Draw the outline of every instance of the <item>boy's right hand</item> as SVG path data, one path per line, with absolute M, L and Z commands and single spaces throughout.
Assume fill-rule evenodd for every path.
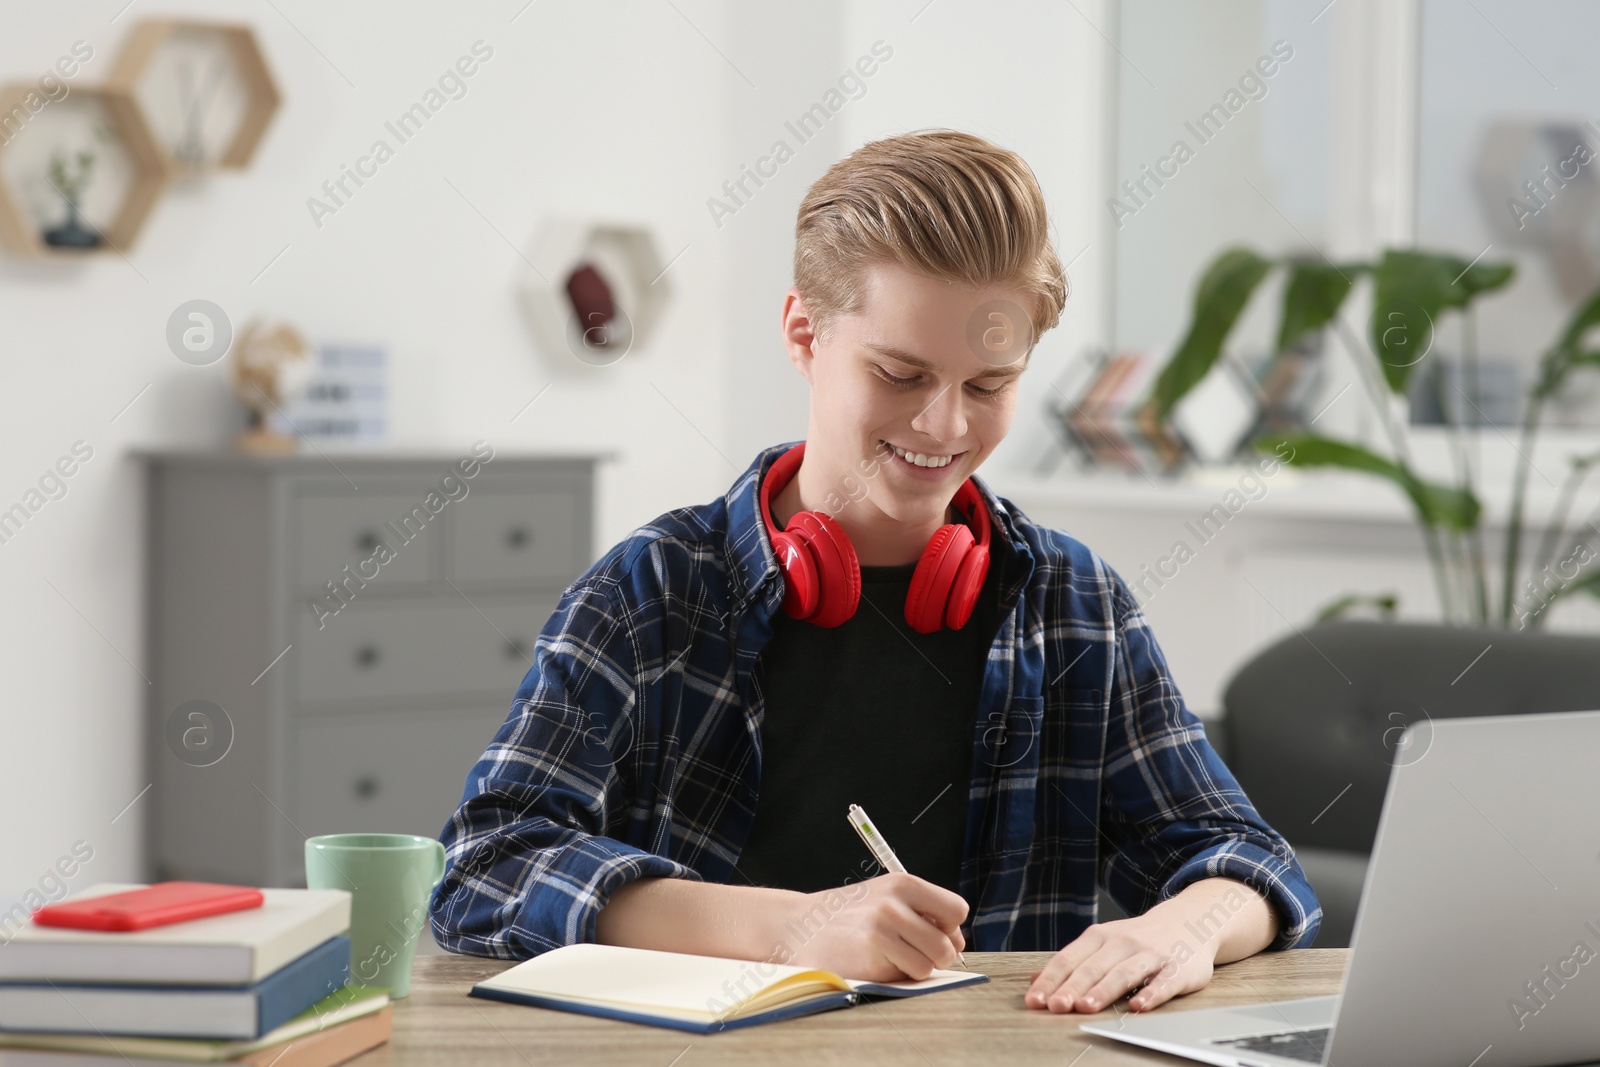
M 799 903 L 784 909 L 778 935 L 791 952 L 787 961 L 777 956 L 777 962 L 828 969 L 850 979 L 884 982 L 928 978 L 934 970 L 951 968 L 966 945 L 960 929 L 969 907 L 961 896 L 909 873 L 889 872 L 864 881 L 801 896 Z

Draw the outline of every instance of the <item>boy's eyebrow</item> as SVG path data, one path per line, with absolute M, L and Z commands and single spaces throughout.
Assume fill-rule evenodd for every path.
M 867 340 L 862 342 L 863 347 L 921 370 L 934 370 L 934 364 L 926 359 L 911 354 L 891 344 Z M 1008 364 L 998 365 L 976 377 L 1006 376 L 1020 374 L 1024 369 L 1031 355 L 1031 350 L 1021 359 Z

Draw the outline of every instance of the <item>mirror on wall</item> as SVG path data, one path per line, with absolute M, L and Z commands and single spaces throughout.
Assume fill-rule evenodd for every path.
M 1349 242 L 1349 205 L 1371 203 L 1373 189 L 1392 186 L 1406 240 L 1388 241 L 1516 267 L 1512 284 L 1478 301 L 1467 330 L 1460 315 L 1442 322 L 1434 338 L 1436 373 L 1459 376 L 1463 350 L 1475 349 L 1475 410 L 1456 412 L 1466 422 L 1512 427 L 1538 358 L 1582 301 L 1600 287 L 1600 69 L 1589 55 L 1600 36 L 1600 5 L 1582 0 L 1550 0 L 1533 11 L 1516 0 L 1416 0 L 1414 44 L 1398 44 L 1398 69 L 1385 68 L 1378 44 L 1396 44 L 1388 19 L 1397 9 L 1358 3 L 1308 4 L 1300 0 L 1220 0 L 1202 5 L 1160 0 L 1121 0 L 1116 40 L 1118 113 L 1112 197 L 1105 206 L 1116 238 L 1114 347 L 1167 357 L 1187 327 L 1195 285 L 1208 262 L 1229 245 L 1246 245 L 1268 255 L 1316 254 Z M 1600 375 L 1575 375 L 1548 410 L 1548 424 L 1591 427 L 1600 424 Z M 1270 353 L 1277 295 L 1269 283 L 1248 308 L 1232 346 L 1247 362 Z M 1407 142 L 1391 153 L 1374 152 L 1370 115 L 1398 100 L 1416 112 L 1395 122 Z M 1417 376 L 1410 417 L 1421 424 L 1441 420 Z M 1347 153 L 1365 137 L 1371 159 L 1351 161 Z
M 1416 193 L 1417 240 L 1420 245 L 1448 247 L 1466 256 L 1515 262 L 1517 276 L 1504 291 L 1480 303 L 1477 344 L 1486 364 L 1509 367 L 1523 388 L 1541 350 L 1554 338 L 1580 301 L 1600 286 L 1600 69 L 1593 60 L 1593 43 L 1600 38 L 1600 5 L 1579 0 L 1547 0 L 1533 8 L 1516 0 L 1422 0 L 1418 72 L 1419 106 Z M 1560 424 L 1600 425 L 1600 375 L 1574 375 L 1552 405 L 1547 421 Z M 1446 332 L 1444 344 L 1459 344 L 1459 334 Z M 1491 391 L 1485 404 L 1499 400 Z
M 1269 253 L 1307 252 L 1325 242 L 1328 227 L 1333 30 L 1331 17 L 1317 17 L 1301 0 L 1223 0 L 1202 5 L 1156 0 L 1123 0 L 1120 6 L 1118 81 L 1119 117 L 1115 158 L 1114 202 L 1107 204 L 1117 239 L 1115 335 L 1117 347 L 1169 353 L 1186 327 L 1194 284 L 1207 263 L 1227 244 L 1246 244 Z M 1267 329 L 1259 327 L 1259 343 L 1266 344 Z

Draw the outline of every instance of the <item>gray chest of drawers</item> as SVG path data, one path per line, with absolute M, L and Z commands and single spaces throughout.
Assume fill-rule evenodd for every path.
M 593 457 L 491 456 L 486 447 L 457 455 L 241 457 L 167 453 L 144 453 L 148 528 L 148 769 L 153 788 L 145 801 L 151 876 L 265 885 L 303 885 L 303 838 L 331 832 L 404 832 L 436 837 L 456 806 L 468 771 L 503 721 L 539 633 L 565 587 L 593 561 Z

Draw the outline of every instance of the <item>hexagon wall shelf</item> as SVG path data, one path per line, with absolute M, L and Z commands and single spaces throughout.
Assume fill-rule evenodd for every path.
M 664 267 L 651 232 L 640 224 L 594 220 L 568 216 L 551 216 L 542 226 L 529 259 L 533 269 L 525 270 L 517 285 L 522 310 L 541 352 L 554 363 L 605 366 L 645 347 L 653 334 L 670 295 L 669 283 L 661 276 Z
M 26 115 L 27 119 L 0 138 L 0 240 L 13 250 L 36 255 L 80 256 L 98 252 L 125 251 L 133 244 L 150 211 L 169 180 L 171 171 L 133 96 L 105 87 L 79 86 L 57 101 L 42 101 L 34 83 L 12 83 L 0 89 L 0 116 Z M 82 162 L 85 153 L 94 157 L 86 167 Z
M 147 20 L 137 26 L 121 52 L 106 84 L 132 95 L 138 101 L 170 165 L 179 176 L 221 168 L 241 168 L 249 163 L 282 99 L 253 33 L 248 26 L 185 20 Z

